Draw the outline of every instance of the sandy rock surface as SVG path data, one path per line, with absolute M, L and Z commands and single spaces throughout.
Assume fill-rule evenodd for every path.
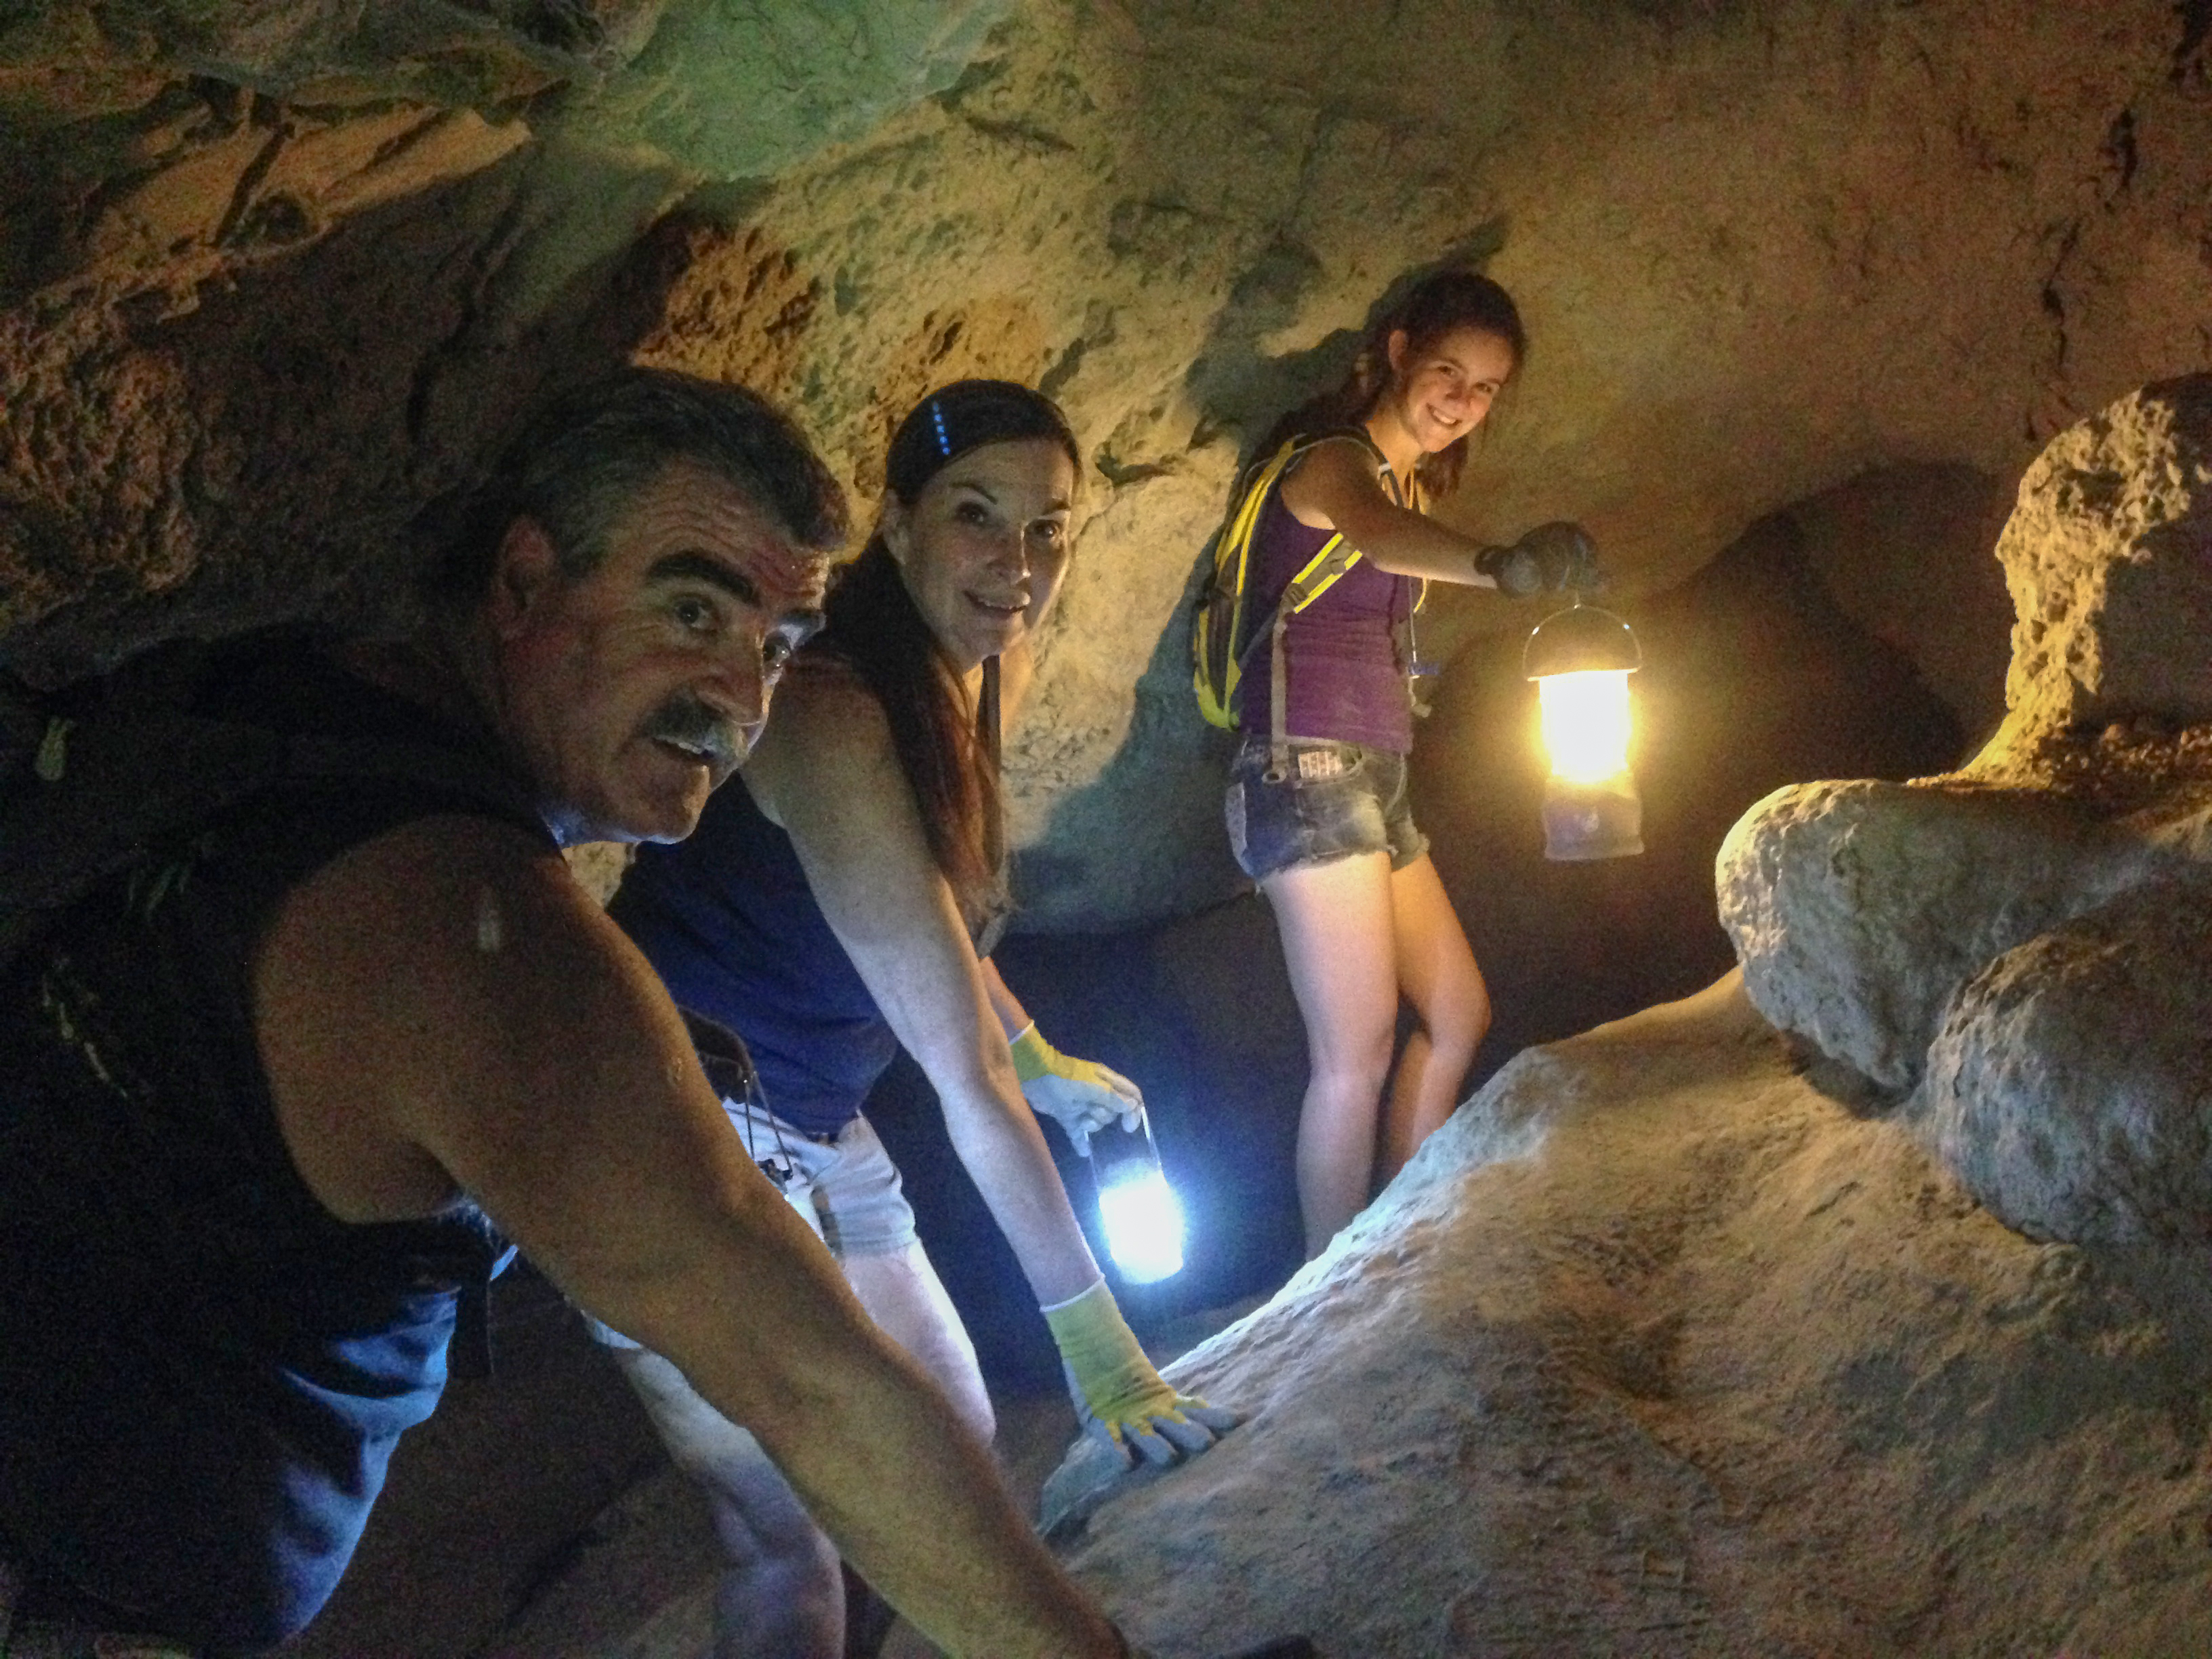
M 1942 1158 L 1990 1209 L 2030 1236 L 2080 1242 L 2202 1244 L 2212 1214 L 2212 881 L 2200 878 L 2144 886 L 1998 957 L 1960 990 L 1928 1056 L 1928 1079 L 1911 1110 Z
M 2022 729 L 2044 730 L 2148 714 L 2191 724 L 2212 715 L 2212 373 L 2145 386 L 2057 436 L 2021 479 L 2018 505 L 1996 545 L 2019 613 L 2007 693 L 2011 720 Z
M 1522 1057 L 1468 1105 L 1322 1260 L 1175 1370 L 1179 1382 L 1254 1413 L 1222 1447 L 1097 1510 L 1066 1554 L 1140 1639 L 1174 1659 L 1220 1653 L 1270 1634 L 1304 1630 L 1335 1659 L 1577 1653 L 1797 1655 L 2204 1651 L 2212 1638 L 2212 1488 L 2200 1412 L 2212 1364 L 2203 1255 L 2035 1244 L 1997 1224 L 1896 1126 L 1863 1116 L 1863 1100 L 1824 1093 L 1726 981 L 1710 994 Z
M 1904 1090 L 1918 1082 L 1929 1048 L 1958 988 L 2001 953 L 2174 866 L 2171 854 L 2044 793 L 1987 790 L 1975 786 L 1855 781 L 1789 786 L 1757 804 L 1732 830 L 1717 859 L 1716 879 L 1721 916 L 1736 946 L 1752 1000 L 1776 1026 L 1798 1033 L 1886 1086 Z
M 319 610 L 359 615 L 392 586 L 413 511 L 471 471 L 519 409 L 550 384 L 634 356 L 750 379 L 794 406 L 865 496 L 892 416 L 936 380 L 975 372 L 1033 378 L 1064 400 L 1091 454 L 1085 544 L 1008 761 L 1029 926 L 1118 926 L 1184 910 L 1235 885 L 1214 845 L 1219 760 L 1193 726 L 1181 629 L 1189 578 L 1242 441 L 1342 372 L 1377 295 L 1431 261 L 1478 258 L 1523 298 L 1537 349 L 1445 516 L 1492 538 L 1557 516 L 1588 522 L 1629 599 L 1678 583 L 1761 516 L 1868 475 L 1950 478 L 1954 538 L 1855 553 L 1883 533 L 1881 500 L 1836 520 L 1822 574 L 1966 708 L 1979 656 L 1929 619 L 1968 617 L 1975 580 L 1911 575 L 1923 558 L 1984 559 L 1976 501 L 2008 486 L 2047 436 L 2130 387 L 2203 365 L 2212 349 L 2205 35 L 2166 0 L 1743 8 L 1564 0 L 1419 0 L 1386 29 L 1347 28 L 1335 0 L 733 6 L 714 1 L 120 8 L 50 0 L 12 11 L 0 37 L 0 136 L 9 146 L 0 262 L 0 657 L 43 675 L 76 671 L 148 638 Z M 1427 643 L 1437 653 L 1532 619 L 1487 596 L 1439 594 Z

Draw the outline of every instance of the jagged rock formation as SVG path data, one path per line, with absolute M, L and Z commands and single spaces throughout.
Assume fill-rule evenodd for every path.
M 1961 773 L 1907 786 L 1855 783 L 1794 786 L 1763 800 L 1733 830 L 1718 862 L 1719 901 L 1762 1012 L 1887 1088 L 1922 1090 L 1911 1114 L 1976 1194 L 2007 1220 L 2039 1237 L 2202 1241 L 2212 1196 L 2212 1042 L 2200 1003 L 2212 978 L 2212 730 L 2203 724 L 2212 704 L 2212 374 L 2146 387 L 2058 436 L 2022 480 L 2018 505 L 1998 544 L 2018 607 L 2006 725 Z
M 2145 714 L 2186 726 L 2212 717 L 2212 374 L 2146 386 L 2058 435 L 2022 478 L 2017 507 L 1996 546 L 2019 611 L 2008 689 L 2013 739 Z
M 2149 883 L 1996 957 L 1960 991 L 1930 1050 L 1922 1115 L 1932 1145 L 1971 1189 L 2033 1237 L 2200 1246 L 2212 1221 L 2212 882 L 2202 879 Z
M 1476 256 L 1527 299 L 1538 351 L 1449 515 L 1486 534 L 1565 514 L 1590 522 L 1632 598 L 1674 585 L 1761 516 L 1864 474 L 1914 468 L 2002 487 L 2051 432 L 2125 388 L 2212 356 L 2205 31 L 2195 9 L 2140 0 L 2085 9 L 2015 0 L 1865 8 L 1420 0 L 1386 30 L 1349 28 L 1328 0 L 1193 7 L 1171 0 L 735 7 L 711 0 L 118 7 L 50 0 L 11 10 L 0 40 L 0 131 L 12 159 L 0 245 L 0 654 L 38 675 L 65 673 L 151 635 L 319 609 L 362 612 L 390 587 L 413 510 L 462 475 L 543 385 L 632 355 L 751 379 L 792 402 L 865 491 L 890 416 L 935 379 L 979 370 L 1038 379 L 1063 398 L 1094 449 L 1087 542 L 1010 761 L 1031 927 L 1115 926 L 1194 908 L 1234 885 L 1212 842 L 1218 759 L 1188 719 L 1176 617 L 1240 439 L 1338 373 L 1376 294 L 1426 261 Z M 1847 560 L 1831 576 L 1869 624 L 1956 680 L 1958 646 L 1929 623 L 1927 588 L 1862 583 Z M 1443 595 L 1432 637 L 1443 649 L 1526 620 L 1495 600 Z M 1970 511 L 1954 526 L 1957 558 L 1978 557 Z

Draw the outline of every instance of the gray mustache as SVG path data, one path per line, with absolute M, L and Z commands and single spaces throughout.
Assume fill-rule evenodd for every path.
M 680 694 L 666 700 L 653 711 L 645 726 L 647 738 L 665 740 L 701 751 L 717 770 L 731 771 L 742 763 L 749 745 L 742 731 L 733 723 L 696 697 Z

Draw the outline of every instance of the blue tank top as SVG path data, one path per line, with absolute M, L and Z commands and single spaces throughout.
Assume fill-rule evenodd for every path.
M 1412 604 L 1413 582 L 1361 560 L 1287 623 L 1284 642 L 1287 702 L 1285 726 L 1288 736 L 1355 743 L 1398 754 L 1410 752 L 1413 735 L 1406 666 L 1400 659 L 1397 636 Z M 1254 563 L 1245 615 L 1257 619 L 1240 681 L 1241 731 L 1264 737 L 1272 732 L 1272 677 L 1267 624 L 1286 586 L 1328 540 L 1332 532 L 1304 525 L 1282 504 L 1279 488 L 1267 500 L 1254 533 Z
M 677 1003 L 738 1033 L 751 1054 L 769 1109 L 809 1134 L 833 1134 L 858 1115 L 872 1085 L 896 1054 L 896 1039 L 811 891 L 791 838 L 762 813 L 739 775 L 714 793 L 696 832 L 680 844 L 641 846 L 609 911 L 647 957 Z
M 346 849 L 426 814 L 483 809 L 416 782 L 337 779 L 274 788 L 177 849 L 164 884 L 95 890 L 11 963 L 0 997 L 0 1553 L 29 1569 L 35 1595 L 131 1628 L 225 1651 L 267 1648 L 303 1628 L 336 1586 L 357 1541 L 400 1433 L 428 1415 L 442 1390 L 459 1288 L 489 1273 L 497 1243 L 473 1206 L 424 1222 L 364 1225 L 339 1221 L 307 1189 L 283 1142 L 254 1042 L 250 969 L 258 941 L 283 894 Z M 302 642 L 242 646 L 209 676 L 201 712 L 291 732 L 439 745 L 496 769 L 499 757 L 423 711 L 344 672 Z

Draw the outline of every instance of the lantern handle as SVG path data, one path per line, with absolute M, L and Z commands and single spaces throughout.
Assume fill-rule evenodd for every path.
M 1558 674 L 1583 672 L 1634 672 L 1643 663 L 1641 645 L 1626 619 L 1590 603 L 1577 591 L 1573 603 L 1544 618 L 1532 629 L 1524 645 L 1522 664 L 1524 678 L 1540 679 Z

